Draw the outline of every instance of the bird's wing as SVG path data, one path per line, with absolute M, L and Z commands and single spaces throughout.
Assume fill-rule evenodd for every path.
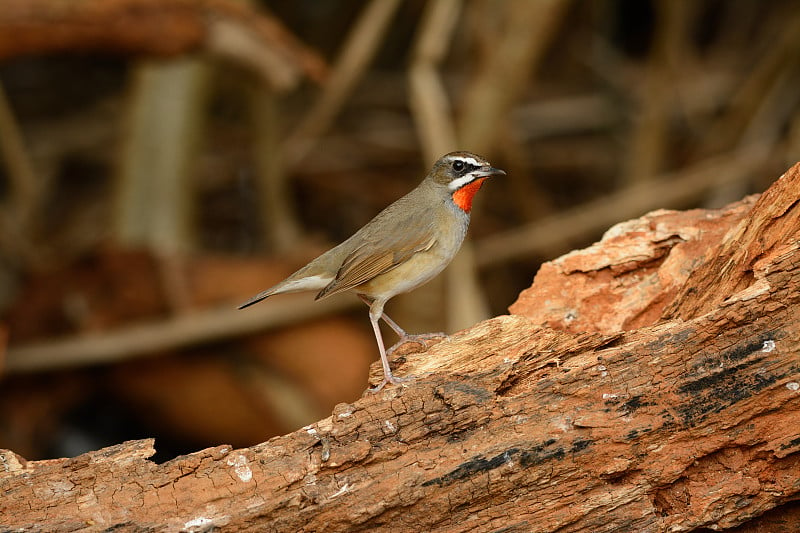
M 401 264 L 417 253 L 429 250 L 437 243 L 432 228 L 428 227 L 422 231 L 413 232 L 403 231 L 399 227 L 394 237 L 389 239 L 384 238 L 379 242 L 365 242 L 346 257 L 337 273 L 336 278 L 317 295 L 318 299 L 351 289 L 393 269 Z

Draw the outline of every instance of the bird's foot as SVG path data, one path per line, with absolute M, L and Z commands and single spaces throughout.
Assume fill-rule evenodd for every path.
M 389 375 L 384 377 L 380 384 L 373 388 L 366 389 L 369 393 L 376 393 L 380 391 L 386 385 L 390 383 L 393 384 L 400 384 L 406 382 L 412 381 L 415 377 L 414 376 L 398 377 L 393 375 Z
M 396 349 L 405 344 L 410 342 L 418 344 L 425 349 L 429 348 L 426 341 L 446 338 L 449 336 L 441 331 L 436 333 L 416 334 L 406 334 L 401 336 L 400 340 L 387 350 L 387 355 L 391 355 Z

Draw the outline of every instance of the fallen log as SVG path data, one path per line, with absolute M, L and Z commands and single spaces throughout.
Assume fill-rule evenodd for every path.
M 649 532 L 731 528 L 800 497 L 800 253 L 800 163 L 758 198 L 752 197 L 717 211 L 659 212 L 613 227 L 600 243 L 546 264 L 509 314 L 484 321 L 421 353 L 405 353 L 394 361 L 398 375 L 416 374 L 417 380 L 337 407 L 329 418 L 244 450 L 222 445 L 157 464 L 147 459 L 154 453 L 152 440 L 129 442 L 69 459 L 27 462 L 8 450 L 0 454 L 0 523 L 5 528 L 27 528 L 34 531 L 73 531 L 78 529 L 228 531 L 470 531 Z

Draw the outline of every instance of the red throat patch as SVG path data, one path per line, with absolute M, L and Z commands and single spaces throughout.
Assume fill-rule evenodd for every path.
M 466 213 L 470 213 L 471 211 L 473 199 L 475 195 L 481 187 L 483 182 L 488 178 L 483 177 L 482 178 L 478 178 L 466 185 L 453 192 L 452 197 L 454 203 Z

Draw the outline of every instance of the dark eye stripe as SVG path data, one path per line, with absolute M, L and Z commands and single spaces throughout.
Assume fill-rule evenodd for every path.
M 471 171 L 480 168 L 479 166 L 471 164 L 466 161 L 459 159 L 453 160 L 453 164 L 457 163 L 461 163 L 462 166 L 463 164 L 463 169 L 469 171 Z

